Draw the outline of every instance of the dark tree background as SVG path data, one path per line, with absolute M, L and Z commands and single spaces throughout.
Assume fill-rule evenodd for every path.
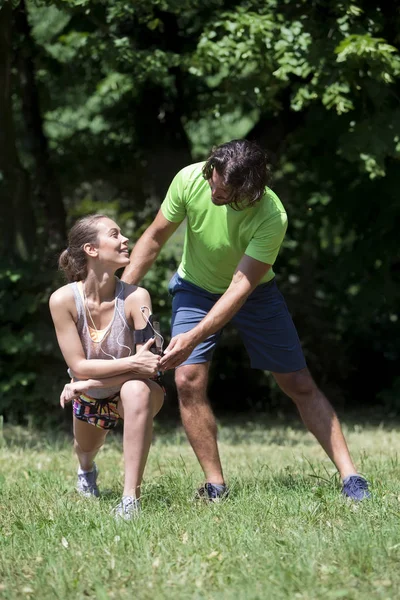
M 399 2 L 311 0 L 288 1 L 264 0 L 165 0 L 127 2 L 119 0 L 0 1 L 0 412 L 9 420 L 20 421 L 46 407 L 53 421 L 61 421 L 57 398 L 66 374 L 51 325 L 47 304 L 51 291 L 63 283 L 56 269 L 57 255 L 65 245 L 67 228 L 81 215 L 100 210 L 117 219 L 134 242 L 154 215 L 176 170 L 193 161 L 204 158 L 212 145 L 238 137 L 256 139 L 269 150 L 275 173 L 273 186 L 289 211 L 290 227 L 275 269 L 297 325 L 312 372 L 340 407 L 377 406 L 394 415 L 400 408 L 399 242 L 400 206 L 400 105 Z M 213 365 L 210 395 L 219 410 L 263 410 L 283 402 L 267 373 L 252 371 L 235 333 L 228 327 Z M 170 304 L 166 285 L 179 260 L 182 232 L 174 237 L 142 284 L 149 288 L 164 331 L 168 331 Z M 172 379 L 169 375 L 170 408 L 174 402 Z

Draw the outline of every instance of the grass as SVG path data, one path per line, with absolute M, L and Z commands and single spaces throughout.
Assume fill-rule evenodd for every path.
M 296 425 L 264 423 L 260 421 L 220 426 L 220 450 L 232 491 L 227 502 L 210 506 L 192 502 L 193 490 L 202 480 L 201 472 L 180 428 L 156 429 L 143 490 L 143 513 L 138 521 L 126 523 L 115 523 L 108 513 L 119 499 L 123 470 L 120 435 L 111 435 L 97 461 L 101 472 L 99 482 L 104 493 L 100 500 L 81 499 L 74 491 L 76 465 L 69 437 L 38 433 L 32 430 L 13 427 L 5 428 L 0 449 L 1 472 L 0 479 L 0 597 L 7 599 L 156 599 L 161 598 L 190 599 L 348 599 L 365 598 L 394 599 L 400 597 L 400 495 L 399 470 L 400 432 L 389 426 L 346 426 L 345 432 L 356 461 L 371 482 L 374 495 L 372 501 L 350 506 L 342 497 L 335 470 L 311 436 Z

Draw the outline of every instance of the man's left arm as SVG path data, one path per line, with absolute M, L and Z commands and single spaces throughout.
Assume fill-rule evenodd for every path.
M 211 310 L 196 327 L 187 333 L 179 334 L 173 338 L 165 351 L 165 355 L 161 360 L 160 366 L 163 371 L 177 367 L 186 360 L 196 346 L 208 337 L 222 328 L 235 315 L 245 302 L 248 297 L 271 267 L 271 264 L 265 263 L 244 254 L 234 274 L 231 283 L 228 288 Z

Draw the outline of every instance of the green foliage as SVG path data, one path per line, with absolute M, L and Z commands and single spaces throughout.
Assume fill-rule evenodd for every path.
M 31 413 L 36 421 L 45 423 L 51 421 L 53 409 L 58 403 L 59 392 L 62 379 L 65 375 L 51 322 L 47 304 L 49 293 L 53 284 L 54 274 L 44 269 L 38 261 L 12 268 L 3 265 L 0 269 L 0 351 L 2 358 L 0 365 L 0 414 L 13 421 L 25 421 Z
M 213 122 L 221 117 L 220 131 L 229 131 L 229 123 L 223 120 L 235 113 L 244 119 L 260 113 L 277 115 L 283 111 L 282 94 L 287 89 L 290 94 L 290 107 L 297 112 L 310 110 L 321 105 L 340 116 L 340 156 L 353 162 L 373 177 L 382 177 L 385 172 L 384 162 L 389 157 L 398 157 L 398 102 L 390 87 L 396 83 L 400 68 L 400 57 L 396 48 L 380 36 L 385 23 L 379 12 L 374 14 L 361 6 L 345 4 L 335 6 L 326 14 L 319 1 L 308 9 L 279 4 L 272 0 L 260 6 L 257 1 L 237 2 L 227 11 L 221 2 L 208 2 L 208 17 L 198 11 L 198 2 L 188 2 L 178 10 L 175 2 L 139 3 L 60 2 L 46 15 L 43 8 L 30 8 L 36 39 L 44 45 L 40 71 L 44 85 L 51 79 L 52 91 L 45 114 L 48 134 L 56 152 L 75 152 L 77 143 L 86 145 L 99 156 L 103 153 L 141 151 L 135 125 L 147 89 L 156 86 L 162 94 L 159 118 L 174 103 L 181 103 L 181 117 L 192 139 L 196 129 L 205 130 L 198 116 Z M 201 149 L 221 138 L 221 134 L 210 132 Z M 133 120 L 122 128 L 120 113 L 127 109 Z M 48 56 L 65 66 L 56 76 Z M 45 38 L 44 19 L 52 26 L 52 35 Z M 67 82 L 63 73 L 71 69 L 73 63 L 75 74 Z M 175 25 L 174 33 L 167 28 L 167 22 Z M 178 89 L 178 73 L 183 93 Z M 375 111 L 384 105 L 385 111 Z
M 270 150 L 275 164 L 274 186 L 289 212 L 289 231 L 275 268 L 300 332 L 310 366 L 323 385 L 336 381 L 342 397 L 373 401 L 382 389 L 390 390 L 400 363 L 399 328 L 399 261 L 397 224 L 399 217 L 400 104 L 398 32 L 400 21 L 394 5 L 384 3 L 316 1 L 286 2 L 250 0 L 157 0 L 153 2 L 117 0 L 27 0 L 28 12 L 34 42 L 32 56 L 45 134 L 49 143 L 50 162 L 61 186 L 70 226 L 74 219 L 89 212 L 106 212 L 118 220 L 133 243 L 155 214 L 172 176 L 192 159 L 201 160 L 212 145 L 236 137 L 256 138 Z M 55 343 L 45 308 L 46 296 L 53 287 L 54 265 L 31 262 L 27 251 L 19 282 L 2 272 L 2 302 L 6 307 L 17 305 L 22 322 L 1 317 L 6 363 L 0 378 L 6 405 L 15 408 L 22 389 L 37 398 L 40 373 L 55 373 L 53 384 L 64 370 L 63 362 L 55 360 Z M 166 283 L 180 256 L 180 247 L 169 247 L 145 279 L 164 330 L 168 330 L 169 301 Z M 14 85 L 13 95 L 17 145 L 21 163 L 36 182 L 31 127 L 21 86 Z M 234 381 L 244 361 L 237 339 L 231 334 L 214 368 L 215 399 L 235 388 Z M 258 406 L 271 402 L 271 395 L 255 390 L 268 387 L 268 377 L 258 373 L 250 394 L 241 390 L 237 405 Z M 38 197 L 38 238 L 46 238 L 49 225 Z M 22 35 L 14 40 L 15 56 L 23 56 L 28 47 Z M 378 367 L 383 381 L 370 385 L 370 371 Z M 32 278 L 38 271 L 47 280 L 43 286 Z M 20 233 L 19 246 L 28 247 Z M 14 64 L 13 82 L 19 78 Z M 219 379 L 226 368 L 226 380 Z

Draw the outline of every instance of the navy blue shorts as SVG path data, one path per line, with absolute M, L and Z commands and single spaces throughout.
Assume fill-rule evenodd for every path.
M 283 297 L 274 279 L 269 282 L 261 284 L 251 293 L 245 303 L 230 321 L 238 331 L 246 348 L 253 368 L 279 373 L 288 373 L 300 370 L 306 367 L 306 363 L 297 332 Z M 211 293 L 183 279 L 176 272 L 167 286 L 173 298 L 172 309 L 172 336 L 189 331 L 197 325 L 212 308 L 221 295 Z M 222 331 L 222 329 L 199 344 L 183 364 L 196 364 L 210 361 L 214 350 Z

